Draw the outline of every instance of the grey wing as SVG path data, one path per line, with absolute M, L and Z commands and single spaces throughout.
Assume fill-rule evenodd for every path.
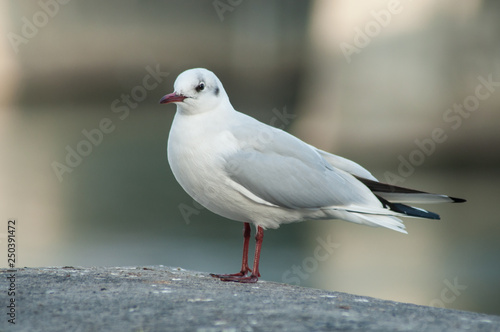
M 307 144 L 284 132 L 274 130 L 270 139 L 264 143 L 247 145 L 242 149 L 226 157 L 226 172 L 231 179 L 261 199 L 275 205 L 292 209 L 332 207 L 344 207 L 352 205 L 361 206 L 381 206 L 380 203 L 367 187 L 351 175 L 332 166 Z
M 461 202 L 461 199 L 440 194 L 435 194 L 407 188 L 400 187 L 379 182 L 370 172 L 358 164 L 350 160 L 315 148 L 311 146 L 314 149 L 330 164 L 334 167 L 347 172 L 353 175 L 370 189 L 375 194 L 391 202 L 408 203 L 434 203 L 457 202 Z
M 316 148 L 312 146 L 310 146 L 314 149 L 329 163 L 333 166 L 337 168 L 347 172 L 358 177 L 359 177 L 375 181 L 377 180 L 370 172 L 360 165 L 350 160 L 327 152 Z

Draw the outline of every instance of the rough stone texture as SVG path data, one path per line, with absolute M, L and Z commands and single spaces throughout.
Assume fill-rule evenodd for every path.
M 482 314 L 393 302 L 366 297 L 263 281 L 253 284 L 225 283 L 211 277 L 207 274 L 162 266 L 142 267 L 59 267 L 18 269 L 15 273 L 16 302 L 16 325 L 9 324 L 7 314 L 10 297 L 7 293 L 10 283 L 9 277 L 12 272 L 1 270 L 0 293 L 2 312 L 0 324 L 0 331 L 196 331 L 204 332 L 229 331 L 500 331 L 500 317 Z

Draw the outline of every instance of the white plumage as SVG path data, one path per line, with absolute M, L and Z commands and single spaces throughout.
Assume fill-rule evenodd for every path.
M 253 118 L 234 110 L 220 81 L 213 73 L 205 69 L 198 68 L 188 70 L 180 74 L 174 85 L 175 92 L 162 98 L 161 103 L 177 103 L 177 109 L 168 140 L 168 160 L 175 177 L 185 191 L 206 208 L 229 219 L 253 224 L 258 228 L 277 228 L 282 224 L 313 219 L 339 219 L 372 226 L 379 226 L 406 233 L 400 216 L 411 216 L 437 219 L 436 214 L 401 204 L 414 201 L 427 203 L 461 201 L 444 195 L 437 195 L 403 188 L 393 187 L 380 183 L 366 169 L 354 162 L 318 149 L 281 130 L 262 123 Z M 226 279 L 233 281 L 247 280 L 245 276 L 228 278 L 226 274 Z

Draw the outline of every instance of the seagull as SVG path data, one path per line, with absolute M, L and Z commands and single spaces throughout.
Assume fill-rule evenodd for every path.
M 226 218 L 242 222 L 244 239 L 241 271 L 231 274 L 210 274 L 222 281 L 254 283 L 260 278 L 259 266 L 260 254 L 265 229 L 276 229 L 282 224 L 311 220 L 339 219 L 359 224 L 387 228 L 403 233 L 407 233 L 400 217 L 439 219 L 439 215 L 406 203 L 429 203 L 464 202 L 464 199 L 399 187 L 379 182 L 369 171 L 353 161 L 318 149 L 282 130 L 265 124 L 234 109 L 221 82 L 213 72 L 203 68 L 194 68 L 182 72 L 174 82 L 174 92 L 161 97 L 160 104 L 176 103 L 176 112 L 169 135 L 167 151 L 169 164 L 176 180 L 191 197 L 207 209 Z M 248 266 L 248 251 L 251 232 L 250 223 L 256 227 L 256 241 L 253 268 Z

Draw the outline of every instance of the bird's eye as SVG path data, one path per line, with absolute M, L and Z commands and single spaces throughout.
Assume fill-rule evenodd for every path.
M 195 88 L 197 92 L 199 92 L 203 90 L 204 90 L 205 86 L 205 83 L 204 82 L 200 82 L 196 87 L 197 88 Z

